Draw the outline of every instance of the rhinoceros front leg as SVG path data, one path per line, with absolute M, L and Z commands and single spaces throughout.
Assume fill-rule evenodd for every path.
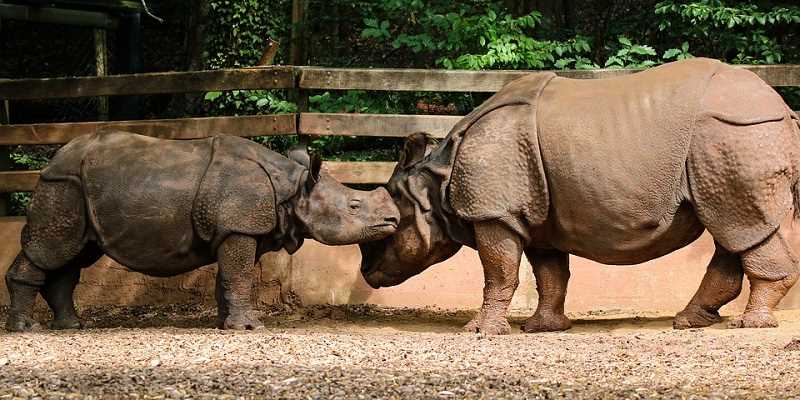
M 257 244 L 255 239 L 249 236 L 237 234 L 231 234 L 219 247 L 217 253 L 218 262 L 217 291 L 216 295 L 218 302 L 218 326 L 223 329 L 243 330 L 248 329 L 258 329 L 264 326 L 258 318 L 251 305 L 252 277 L 254 269 Z
M 522 250 L 521 240 L 518 235 L 499 222 L 491 221 L 478 223 L 474 226 L 477 246 L 484 272 L 485 282 L 482 307 L 476 316 L 463 328 L 468 331 L 484 333 L 489 335 L 498 334 L 509 334 L 510 326 L 506 318 L 507 310 L 518 284 L 518 273 Z
M 537 308 L 533 316 L 528 319 L 522 329 L 526 332 L 547 332 L 568 330 L 572 324 L 564 312 L 565 297 L 567 292 L 567 287 L 570 276 L 568 254 L 557 250 L 542 250 L 530 249 L 525 252 L 532 266 L 537 287 L 538 297 Z

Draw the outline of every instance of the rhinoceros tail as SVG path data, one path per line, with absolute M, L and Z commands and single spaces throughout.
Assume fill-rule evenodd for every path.
M 792 189 L 793 191 L 793 218 L 796 220 L 800 220 L 800 179 L 794 185 Z M 797 113 L 796 113 L 790 109 L 790 117 L 795 123 L 795 131 L 800 141 L 800 118 Z M 800 168 L 799 164 L 796 168 Z M 795 161 L 800 163 L 800 160 Z
M 800 220 L 800 182 L 796 182 L 793 188 L 793 216 L 794 220 Z

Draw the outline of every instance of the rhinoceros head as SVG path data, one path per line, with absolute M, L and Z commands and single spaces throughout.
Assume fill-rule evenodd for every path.
M 405 147 L 387 187 L 400 212 L 400 222 L 395 233 L 381 240 L 360 244 L 362 256 L 361 273 L 368 284 L 374 288 L 398 285 L 411 277 L 420 273 L 428 267 L 450 257 L 457 252 L 461 245 L 454 241 L 448 233 L 447 225 L 443 219 L 441 195 L 442 177 L 436 172 L 437 164 L 436 160 L 426 159 L 435 145 L 431 138 L 424 134 L 415 134 L 406 139 Z
M 321 170 L 321 160 L 317 157 L 310 157 L 307 150 L 303 147 L 290 150 L 289 157 L 310 169 L 308 178 L 302 192 L 295 205 L 295 214 L 304 227 L 306 235 L 322 243 L 330 245 L 339 245 L 352 244 L 384 238 L 394 232 L 399 220 L 399 212 L 386 189 L 380 188 L 370 191 L 355 190 L 342 185 L 326 172 Z

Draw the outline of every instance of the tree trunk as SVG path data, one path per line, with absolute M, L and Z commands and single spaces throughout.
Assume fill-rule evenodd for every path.
M 184 62 L 184 68 L 188 71 L 197 71 L 205 69 L 205 61 L 203 53 L 208 22 L 209 3 L 208 0 L 192 0 L 189 5 L 190 11 L 185 21 L 185 32 L 184 47 L 186 51 Z M 188 93 L 184 94 L 174 94 L 167 109 L 167 114 L 173 117 L 181 117 L 194 115 L 200 110 L 204 94 L 200 93 Z

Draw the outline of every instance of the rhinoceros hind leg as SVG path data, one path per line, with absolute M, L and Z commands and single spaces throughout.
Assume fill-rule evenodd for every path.
M 12 265 L 7 272 L 5 276 L 6 285 L 10 296 L 11 304 L 8 317 L 6 321 L 6 330 L 14 332 L 37 330 L 40 326 L 32 317 L 33 306 L 37 295 L 45 280 L 45 272 L 32 263 L 23 252 L 20 252 Z
M 740 294 L 742 287 L 743 273 L 740 256 L 728 251 L 715 242 L 716 250 L 709 264 L 705 275 L 698 290 L 684 310 L 677 314 L 673 322 L 673 328 L 678 329 L 685 329 L 709 326 L 722 321 L 718 311 L 722 306 L 735 299 Z
M 219 247 L 217 252 L 218 262 L 217 290 L 216 297 L 219 305 L 218 316 L 218 323 L 220 328 L 237 330 L 252 329 L 259 329 L 265 327 L 259 319 L 251 305 L 252 277 L 255 261 L 257 243 L 255 239 L 249 236 L 238 234 L 230 234 Z
M 526 249 L 525 253 L 532 265 L 538 293 L 538 302 L 536 312 L 525 323 L 522 329 L 526 333 L 563 331 L 571 328 L 571 323 L 564 313 L 564 305 L 568 281 L 570 277 L 568 254 L 557 250 L 544 250 Z
M 104 253 L 93 243 L 89 243 L 75 258 L 62 268 L 52 271 L 47 271 L 44 285 L 42 289 L 42 295 L 53 312 L 54 318 L 47 326 L 51 329 L 79 329 L 83 326 L 76 313 L 73 296 L 75 288 L 79 280 L 81 269 L 89 267 L 97 261 Z
M 729 327 L 736 328 L 754 328 L 777 327 L 778 323 L 772 314 L 773 310 L 797 280 L 800 275 L 797 258 L 786 239 L 785 228 L 781 227 L 761 243 L 741 254 L 744 271 L 748 277 L 751 289 L 748 303 L 743 314 L 730 322 Z

